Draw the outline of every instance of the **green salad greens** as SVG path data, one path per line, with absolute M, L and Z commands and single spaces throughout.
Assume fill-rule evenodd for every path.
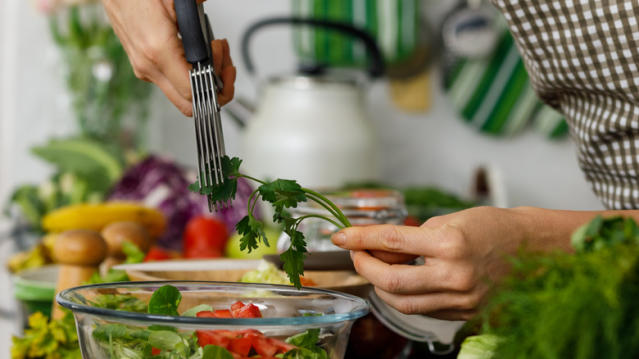
M 236 194 L 238 178 L 244 178 L 255 182 L 259 185 L 249 198 L 248 205 L 248 214 L 236 226 L 237 233 L 241 235 L 240 248 L 249 252 L 259 247 L 260 242 L 269 247 L 269 243 L 264 231 L 264 224 L 254 217 L 255 207 L 260 199 L 271 204 L 274 210 L 273 221 L 283 226 L 283 230 L 290 238 L 290 247 L 280 255 L 284 270 L 295 287 L 301 288 L 300 276 L 303 275 L 304 261 L 307 252 L 305 238 L 302 232 L 298 231 L 298 227 L 303 220 L 310 218 L 318 218 L 328 221 L 340 229 L 351 226 L 349 220 L 337 206 L 323 195 L 310 189 L 301 187 L 295 180 L 278 179 L 273 181 L 264 181 L 244 174 L 239 171 L 242 160 L 236 157 L 230 158 L 225 155 L 222 159 L 222 172 L 225 180 L 219 185 L 205 186 L 200 190 L 200 186 L 197 182 L 188 187 L 193 191 L 207 196 L 217 204 L 224 204 L 234 199 Z M 295 208 L 300 202 L 313 201 L 329 212 L 330 216 L 318 214 L 311 214 L 296 218 L 292 217 L 286 209 Z
M 513 272 L 491 300 L 482 317 L 483 326 L 482 333 L 499 339 L 490 343 L 493 351 L 487 349 L 484 356 L 472 356 L 472 358 L 570 358 L 583 359 L 608 358 L 639 358 L 639 279 L 639 231 L 634 220 L 620 217 L 604 218 L 598 217 L 575 232 L 571 240 L 577 253 L 525 254 L 513 259 Z

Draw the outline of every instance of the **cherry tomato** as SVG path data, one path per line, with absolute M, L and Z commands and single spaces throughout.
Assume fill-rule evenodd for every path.
M 187 223 L 183 237 L 184 256 L 187 258 L 214 258 L 221 257 L 227 242 L 229 238 L 229 234 L 225 224 L 214 218 L 203 216 L 196 216 Z

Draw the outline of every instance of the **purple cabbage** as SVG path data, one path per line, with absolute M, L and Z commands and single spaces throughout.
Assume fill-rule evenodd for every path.
M 195 180 L 195 174 L 190 175 L 173 161 L 152 155 L 128 169 L 118 183 L 113 188 L 108 200 L 124 200 L 141 202 L 148 206 L 158 208 L 167 217 L 167 228 L 165 232 L 157 241 L 160 246 L 171 249 L 180 250 L 182 246 L 182 235 L 186 225 L 191 218 L 198 215 L 209 214 L 206 198 L 189 190 L 187 186 Z M 236 198 L 229 208 L 211 214 L 225 223 L 231 234 L 234 230 L 236 225 L 247 213 L 247 204 L 249 197 L 253 190 L 251 186 L 245 179 L 241 178 L 238 182 L 238 188 Z

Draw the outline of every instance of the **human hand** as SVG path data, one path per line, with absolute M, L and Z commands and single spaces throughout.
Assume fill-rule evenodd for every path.
M 481 303 L 493 284 L 508 272 L 506 256 L 516 252 L 525 238 L 524 231 L 525 216 L 516 209 L 501 209 L 489 207 L 479 207 L 444 216 L 432 218 L 420 227 L 385 225 L 347 228 L 332 236 L 333 243 L 343 248 L 349 249 L 357 272 L 372 283 L 379 297 L 397 310 L 406 314 L 423 314 L 442 319 L 453 320 L 468 320 L 476 314 Z M 424 265 L 402 264 L 418 256 L 424 256 Z
M 173 0 L 158 0 L 142 1 L 120 0 L 103 0 L 104 6 L 116 34 L 119 38 L 128 56 L 136 76 L 143 80 L 155 83 L 175 106 L 187 116 L 192 116 L 191 89 L 188 72 L 192 66 L 185 59 L 184 51 L 181 41 L 178 37 L 178 32 L 176 16 Z M 227 103 L 234 97 L 234 86 L 236 71 L 231 59 L 227 40 L 214 40 L 211 44 L 215 70 L 225 86 L 217 96 L 221 106 Z

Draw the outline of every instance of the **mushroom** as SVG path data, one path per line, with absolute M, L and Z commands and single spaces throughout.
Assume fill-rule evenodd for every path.
M 56 292 L 80 285 L 88 281 L 97 270 L 99 265 L 104 259 L 107 253 L 107 245 L 99 233 L 89 230 L 82 230 L 78 229 L 64 232 L 57 238 L 54 245 L 52 254 L 55 261 L 60 264 Z M 58 319 L 62 318 L 64 314 L 58 304 L 54 302 L 52 317 Z
M 101 234 L 106 242 L 108 249 L 107 258 L 100 267 L 101 274 L 106 274 L 112 266 L 122 263 L 126 256 L 123 250 L 123 242 L 129 242 L 137 246 L 142 252 L 146 253 L 149 249 L 152 243 L 150 236 L 145 228 L 141 225 L 135 222 L 115 222 L 107 226 L 102 230 Z

